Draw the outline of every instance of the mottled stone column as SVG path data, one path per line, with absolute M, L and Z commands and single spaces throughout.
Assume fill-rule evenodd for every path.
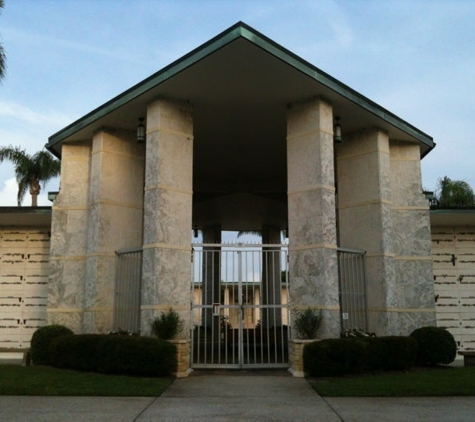
M 143 282 L 141 316 L 141 328 L 143 333 L 150 332 L 150 322 L 162 311 L 166 312 L 171 308 L 179 312 L 185 321 L 185 328 L 179 336 L 185 340 L 190 334 L 191 304 L 191 250 L 190 233 L 192 225 L 192 181 L 193 127 L 192 110 L 190 104 L 166 100 L 158 100 L 148 106 L 147 119 L 147 138 L 144 225 Z
M 268 248 L 264 247 L 263 250 L 262 289 L 262 304 L 267 305 L 281 305 L 281 291 L 282 287 L 281 276 L 281 252 L 275 247 Z M 282 324 L 282 309 L 278 308 L 264 308 L 264 312 L 262 318 L 262 324 L 264 328 L 273 327 L 280 327 Z M 281 230 L 277 227 L 268 225 L 264 225 L 262 229 L 262 240 L 263 244 L 270 244 L 279 245 L 281 242 Z
M 105 333 L 113 329 L 113 318 L 116 251 L 122 249 L 142 246 L 144 166 L 144 145 L 137 144 L 134 132 L 115 129 L 105 129 L 96 133 L 93 138 L 89 200 L 90 205 L 87 246 L 84 331 L 90 333 Z
M 395 256 L 395 270 L 396 282 L 394 288 L 388 292 L 388 306 L 389 332 L 408 335 L 416 328 L 427 325 L 435 325 L 435 317 L 434 286 L 432 266 L 431 241 L 429 205 L 422 191 L 420 160 L 420 150 L 418 145 L 404 142 L 391 141 L 390 150 L 392 215 L 393 241 Z
M 335 207 L 333 139 L 333 122 L 331 105 L 320 99 L 316 99 L 294 104 L 289 107 L 287 118 L 288 211 L 289 227 L 289 283 L 291 306 L 297 308 L 315 307 L 322 309 L 324 317 L 322 326 L 319 332 L 319 337 L 336 337 L 340 333 Z M 296 335 L 293 329 L 292 338 Z
M 395 284 L 395 265 L 391 219 L 390 157 L 388 134 L 375 128 L 346 136 L 343 143 L 338 147 L 337 165 L 338 171 L 338 201 L 341 247 L 366 250 L 368 321 L 368 329 L 380 335 L 390 334 L 388 316 L 388 291 L 393 289 Z
M 87 226 L 89 210 L 88 196 L 89 192 L 91 144 L 87 143 L 62 144 L 61 175 L 61 181 L 60 190 L 53 207 L 50 259 L 51 271 L 48 286 L 48 302 L 47 306 L 48 324 L 61 324 L 68 327 L 78 334 L 82 332 L 86 275 L 86 258 Z

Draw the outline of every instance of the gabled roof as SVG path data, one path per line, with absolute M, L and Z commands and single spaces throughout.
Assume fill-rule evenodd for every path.
M 233 109 L 240 120 L 246 119 L 246 114 L 261 112 L 264 123 L 282 116 L 285 122 L 285 105 L 291 102 L 316 96 L 324 97 L 332 103 L 335 115 L 340 115 L 344 132 L 356 131 L 364 127 L 378 126 L 387 131 L 392 139 L 419 143 L 422 157 L 435 146 L 431 137 L 410 124 L 296 55 L 242 22 L 239 22 L 206 43 L 87 114 L 50 137 L 46 147 L 56 155 L 60 156 L 60 143 L 91 139 L 94 132 L 100 127 L 109 126 L 134 130 L 138 123 L 138 118 L 146 115 L 146 105 L 160 96 L 187 99 L 196 104 L 195 113 L 201 121 L 195 127 L 195 136 L 211 125 L 216 126 L 213 131 L 223 130 L 216 115 L 210 116 L 209 109 L 219 112 L 221 105 L 227 104 L 228 112 Z M 272 138 L 272 127 L 268 126 L 266 137 Z M 206 133 L 206 138 L 212 137 L 213 133 Z

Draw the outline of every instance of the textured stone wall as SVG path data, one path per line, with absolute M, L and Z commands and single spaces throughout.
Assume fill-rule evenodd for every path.
M 389 331 L 393 333 L 409 334 L 416 328 L 426 325 L 435 325 L 435 316 L 434 287 L 431 252 L 431 239 L 429 209 L 428 203 L 423 194 L 422 189 L 419 146 L 410 143 L 392 141 L 390 145 L 391 189 L 393 242 L 395 257 L 395 287 L 388 292 L 388 307 Z
M 53 206 L 52 223 L 52 232 L 50 258 L 51 273 L 49 278 L 47 311 L 49 324 L 63 324 L 78 333 L 82 332 L 85 284 L 86 278 L 86 258 L 87 228 L 89 212 L 89 184 L 91 147 L 90 143 L 76 143 L 74 144 L 63 144 L 62 150 L 60 191 Z
M 337 155 L 339 226 L 340 246 L 350 248 L 366 250 L 367 279 L 368 329 L 382 335 L 391 333 L 388 316 L 388 300 L 395 285 L 395 260 L 392 231 L 391 191 L 390 178 L 390 152 L 388 135 L 376 128 L 345 136 L 344 142 L 338 147 Z
M 333 138 L 333 121 L 331 105 L 318 98 L 304 102 L 293 104 L 289 107 L 287 118 L 288 207 L 289 233 L 290 299 L 293 308 L 317 307 L 323 310 L 324 317 L 322 326 L 318 334 L 322 337 L 334 337 L 339 335 L 340 326 L 339 315 L 338 282 L 335 205 Z
M 367 298 L 369 317 L 369 330 L 381 335 L 406 335 L 419 326 L 434 324 L 434 296 L 430 242 L 430 226 L 428 206 L 422 193 L 420 166 L 420 154 L 418 145 L 389 140 L 388 135 L 376 128 L 346 136 L 337 151 L 338 193 L 340 246 L 365 250 L 367 254 Z
M 191 317 L 191 294 L 190 290 L 191 276 L 190 266 L 191 254 L 190 238 L 192 223 L 192 169 L 193 147 L 193 123 L 191 106 L 185 103 L 165 100 L 158 100 L 148 106 L 147 119 L 147 137 L 144 222 L 143 281 L 141 316 L 141 329 L 144 334 L 150 331 L 150 323 L 154 317 L 171 308 L 179 312 L 186 322 L 181 338 L 189 338 L 189 325 Z
M 115 269 L 115 251 L 126 248 L 140 247 L 142 243 L 143 190 L 144 182 L 144 145 L 137 144 L 134 133 L 121 130 L 105 129 L 96 133 L 93 139 L 91 159 L 89 201 L 90 207 L 87 231 L 87 245 L 84 332 L 106 332 L 112 329 L 113 319 Z

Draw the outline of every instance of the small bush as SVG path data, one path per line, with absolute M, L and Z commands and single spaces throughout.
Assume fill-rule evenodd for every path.
M 406 370 L 414 365 L 417 354 L 417 341 L 410 337 L 387 336 L 389 337 L 367 337 L 328 339 L 306 345 L 303 352 L 304 370 L 311 376 L 335 376 L 365 372 L 392 370 Z
M 371 371 L 400 370 L 406 370 L 414 366 L 417 355 L 417 342 L 414 338 L 399 336 L 387 336 L 385 337 L 368 337 L 360 339 L 366 344 L 366 370 Z
M 60 325 L 49 325 L 38 328 L 32 336 L 30 349 L 31 359 L 35 365 L 47 365 L 50 363 L 48 354 L 50 343 L 57 337 L 68 335 L 73 335 L 73 332 L 67 327 Z
M 303 352 L 304 368 L 305 372 L 312 376 L 337 376 L 347 374 L 362 372 L 365 368 L 366 356 L 366 346 L 363 342 L 353 339 L 327 339 L 315 342 L 306 345 Z
M 315 308 L 309 308 L 302 310 L 294 310 L 295 314 L 294 325 L 298 333 L 298 337 L 301 339 L 313 339 L 317 338 L 317 333 L 319 329 L 323 319 L 322 311 Z
M 418 352 L 416 362 L 419 365 L 426 365 L 433 366 L 441 364 L 450 364 L 456 357 L 457 346 L 453 336 L 450 332 L 443 328 L 437 327 L 422 327 L 412 332 L 410 336 L 417 340 L 418 346 Z
M 56 338 L 50 345 L 50 360 L 53 366 L 84 371 L 104 373 L 146 376 L 166 376 L 177 370 L 177 362 L 176 346 L 166 341 L 148 337 L 128 336 L 116 336 L 93 334 Z
M 167 313 L 161 312 L 161 315 L 153 320 L 151 324 L 151 328 L 153 333 L 157 338 L 165 340 L 169 340 L 175 337 L 183 330 L 184 324 L 183 320 L 177 312 L 170 309 Z

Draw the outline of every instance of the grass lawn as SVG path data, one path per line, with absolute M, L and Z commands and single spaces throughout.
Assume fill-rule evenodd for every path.
M 411 396 L 415 397 L 432 396 L 475 396 L 475 367 L 460 368 L 448 367 L 440 367 L 438 368 L 415 368 L 407 372 L 396 372 L 332 378 L 308 378 L 309 383 L 321 396 L 338 397 L 401 397 Z
M 16 365 L 0 365 L 0 395 L 27 395 L 50 396 L 147 396 L 157 397 L 161 395 L 169 386 L 173 382 L 173 378 L 146 378 L 126 376 L 110 375 L 65 370 L 42 366 L 33 366 L 27 367 Z

